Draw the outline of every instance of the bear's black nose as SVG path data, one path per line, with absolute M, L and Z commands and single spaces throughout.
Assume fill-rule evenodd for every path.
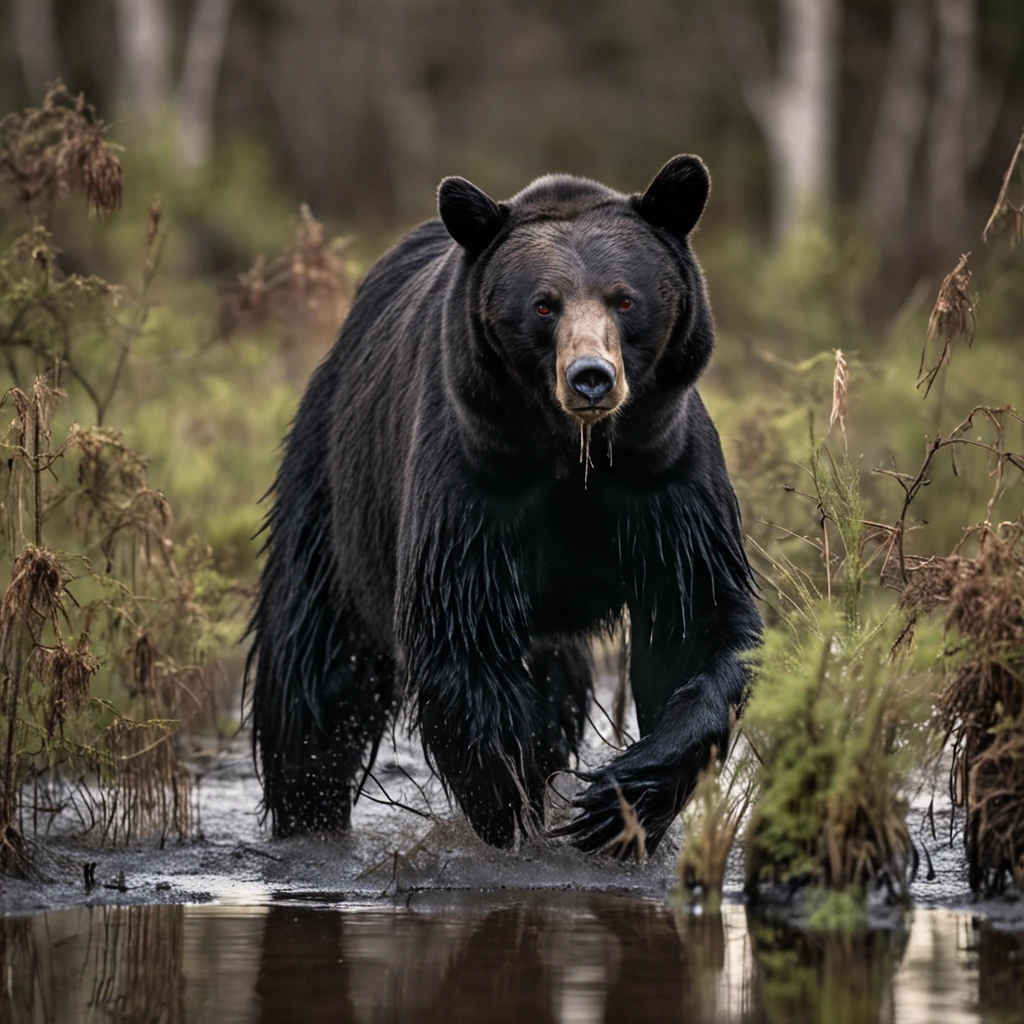
M 567 383 L 578 394 L 587 399 L 593 404 L 605 397 L 615 385 L 616 371 L 612 364 L 602 358 L 594 356 L 584 356 L 573 361 L 566 370 Z

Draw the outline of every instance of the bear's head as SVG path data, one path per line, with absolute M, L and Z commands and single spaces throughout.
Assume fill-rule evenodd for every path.
M 506 203 L 499 203 L 463 178 L 445 178 L 439 189 L 439 214 L 450 236 L 461 246 L 472 279 L 473 318 L 514 378 L 533 396 L 538 396 L 579 424 L 590 425 L 625 410 L 662 372 L 687 387 L 702 370 L 710 351 L 710 321 L 700 271 L 687 242 L 706 205 L 710 187 L 708 171 L 698 156 L 676 156 L 665 165 L 642 194 L 625 195 L 588 180 L 565 176 L 543 177 Z M 691 339 L 696 313 L 708 324 L 695 343 Z

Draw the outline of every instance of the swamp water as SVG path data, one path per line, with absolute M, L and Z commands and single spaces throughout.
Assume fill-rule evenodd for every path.
M 286 896 L 258 906 L 203 905 L 95 906 L 0 920 L 0 957 L 4 966 L 0 1020 L 17 1022 L 307 1022 L 476 1021 L 579 1022 L 686 1021 L 959 1022 L 1024 1020 L 1024 935 L 943 908 L 920 909 L 896 925 L 846 937 L 814 936 L 755 918 L 740 904 L 727 904 L 720 915 L 676 911 L 663 899 L 625 894 L 547 890 L 542 892 L 421 892 L 384 902 L 334 901 L 326 895 Z
M 260 790 L 244 740 L 191 754 L 202 824 L 197 842 L 159 844 L 152 839 L 105 845 L 55 825 L 47 835 L 46 883 L 0 879 L 0 1024 L 189 1024 L 435 1021 L 616 1022 L 897 1022 L 905 1024 L 1024 1021 L 1024 907 L 1000 901 L 980 907 L 986 919 L 971 916 L 961 845 L 941 816 L 935 830 L 926 799 L 914 813 L 916 840 L 929 851 L 933 870 L 911 887 L 917 910 L 850 937 L 818 936 L 757 917 L 739 902 L 743 863 L 734 857 L 722 914 L 695 914 L 672 906 L 678 825 L 646 865 L 617 864 L 541 840 L 507 852 L 486 847 L 445 804 L 415 745 L 400 740 L 382 756 L 374 776 L 380 790 L 407 810 L 361 799 L 349 834 L 324 841 L 311 836 L 272 841 L 258 820 Z M 607 737 L 595 727 L 591 763 L 607 758 Z M 94 864 L 95 887 L 83 886 L 83 867 Z

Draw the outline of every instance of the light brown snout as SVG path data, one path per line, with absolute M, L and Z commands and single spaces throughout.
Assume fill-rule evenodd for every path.
M 563 408 L 583 423 L 593 423 L 615 412 L 626 401 L 628 390 L 622 358 L 621 341 L 617 323 L 611 311 L 599 299 L 582 299 L 568 302 L 560 319 L 556 338 L 557 348 L 557 397 Z

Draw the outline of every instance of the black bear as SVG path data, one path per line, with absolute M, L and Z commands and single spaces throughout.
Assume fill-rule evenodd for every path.
M 761 626 L 736 503 L 715 428 L 694 386 L 713 348 L 713 323 L 701 271 L 688 241 L 709 197 L 710 179 L 701 159 L 680 155 L 664 165 L 643 194 L 625 195 L 590 180 L 547 175 L 502 204 L 462 178 L 445 178 L 438 192 L 439 218 L 418 226 L 375 264 L 358 290 L 334 347 L 312 377 L 286 443 L 267 523 L 267 555 L 251 626 L 251 721 L 268 810 L 277 834 L 344 827 L 385 731 L 405 706 L 433 768 L 484 840 L 503 847 L 542 812 L 546 781 L 578 752 L 592 692 L 589 641 L 629 620 L 629 678 L 642 737 L 600 770 L 580 774 L 588 784 L 574 802 L 579 813 L 558 831 L 586 852 L 651 853 L 684 804 L 713 749 L 726 750 L 733 710 L 743 702 L 748 679 L 743 652 L 759 644 Z M 634 809 L 641 828 L 624 829 L 625 801 Z

